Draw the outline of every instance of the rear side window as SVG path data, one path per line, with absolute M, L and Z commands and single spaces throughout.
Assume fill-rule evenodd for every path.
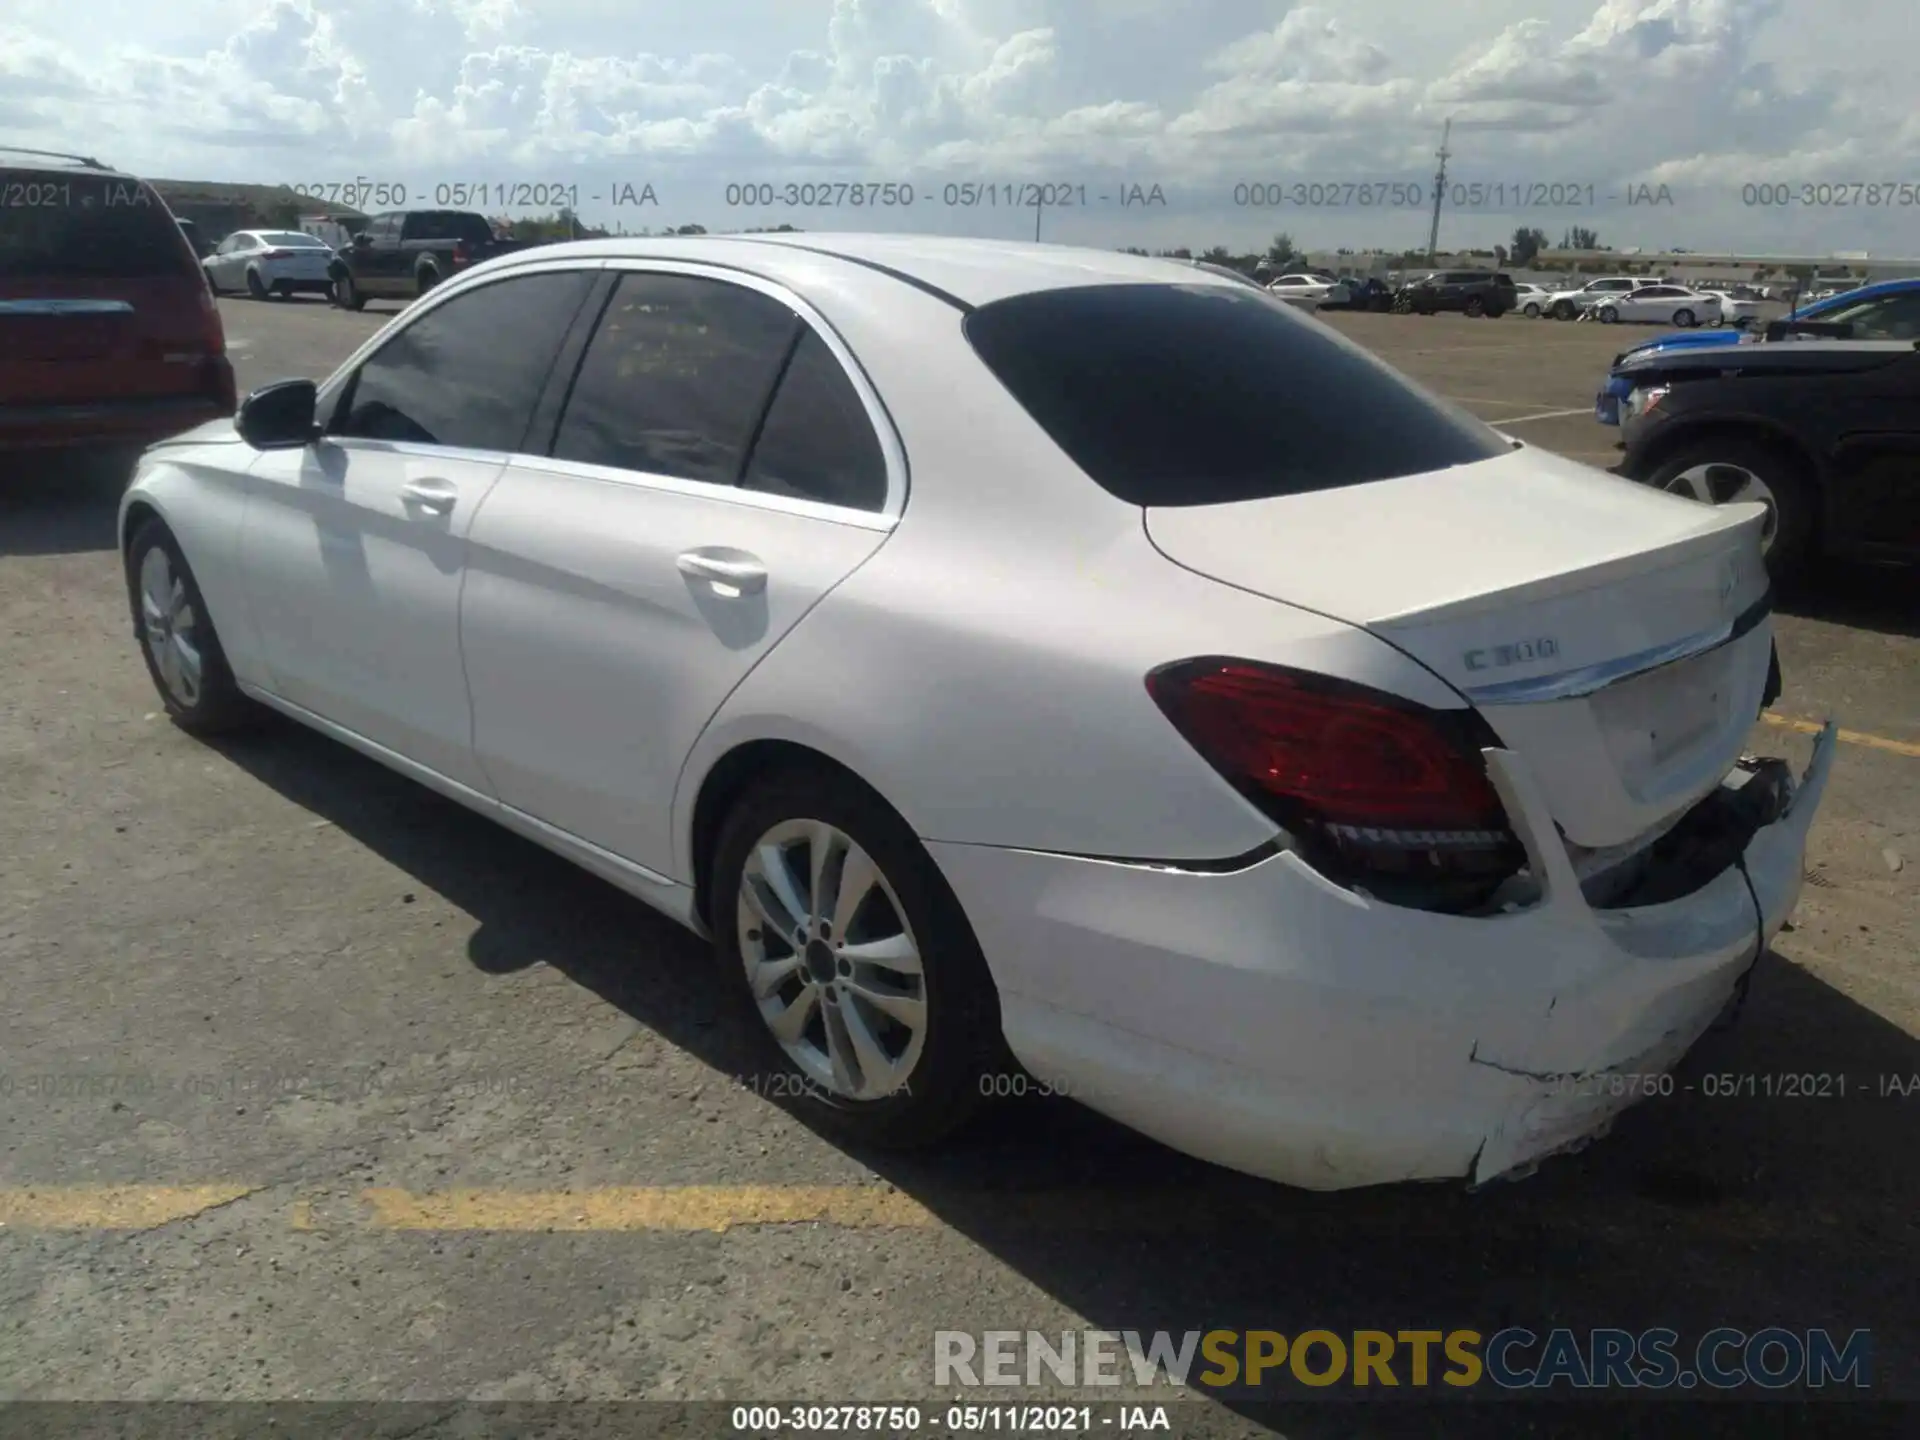
M 739 479 L 757 426 L 801 323 L 789 308 L 761 292 L 718 281 L 681 275 L 635 273 L 623 277 L 585 354 L 552 450 L 556 458 L 732 487 Z
M 1146 284 L 1062 288 L 1013 297 L 985 305 L 966 318 L 965 333 L 984 363 L 1068 456 L 1109 493 L 1141 507 L 1221 504 L 1343 487 L 1495 458 L 1511 448 L 1494 430 L 1448 408 L 1332 329 L 1258 293 L 1221 285 Z
M 592 271 L 564 271 L 517 277 L 478 287 L 444 303 L 400 331 L 361 366 L 330 429 L 334 435 L 492 451 L 517 451 L 566 331 L 593 281 Z
M 492 240 L 492 231 L 484 217 L 468 212 L 430 211 L 413 213 L 405 216 L 403 238 L 410 240 L 462 240 L 472 243 L 484 243 Z
M 0 169 L 0 276 L 138 278 L 168 275 L 197 276 L 198 263 L 188 240 L 156 192 L 142 182 L 126 177 Z
M 811 328 L 802 332 L 763 422 L 742 481 L 744 488 L 856 509 L 880 512 L 885 506 L 887 483 L 885 457 L 863 403 L 839 360 Z

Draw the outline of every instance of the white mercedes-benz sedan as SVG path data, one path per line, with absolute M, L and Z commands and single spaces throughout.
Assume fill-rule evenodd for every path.
M 1745 753 L 1754 722 L 1779 689 L 1758 506 L 1711 508 L 1522 446 L 1434 398 L 1336 333 L 1243 283 L 1178 263 L 1087 250 L 920 237 L 803 235 L 606 240 L 542 247 L 477 266 L 400 314 L 322 385 L 292 380 L 254 392 L 237 415 L 149 450 L 120 513 L 135 635 L 171 717 L 195 733 L 280 710 L 565 855 L 710 938 L 750 1020 L 813 1120 L 857 1141 L 931 1141 L 1020 1072 L 1183 1151 L 1306 1188 L 1512 1174 L 1594 1137 L 1740 999 L 1750 970 L 1797 900 L 1806 836 L 1832 763 L 1830 725 L 1803 773 Z

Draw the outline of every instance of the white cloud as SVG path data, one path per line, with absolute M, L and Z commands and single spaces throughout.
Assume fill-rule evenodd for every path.
M 192 18 L 123 0 L 69 6 L 26 0 L 0 35 L 0 123 L 18 143 L 82 148 L 148 174 L 208 178 L 550 179 L 559 171 L 655 178 L 674 218 L 727 224 L 716 199 L 727 180 L 803 178 L 1062 180 L 1161 182 L 1175 203 L 1165 213 L 1063 216 L 1064 227 L 1110 244 L 1179 225 L 1197 241 L 1286 228 L 1310 239 L 1406 243 L 1418 217 L 1338 212 L 1236 213 L 1227 198 L 1238 179 L 1426 179 L 1441 119 L 1454 120 L 1454 173 L 1494 181 L 1579 181 L 1609 195 L 1637 182 L 1671 186 L 1676 203 L 1662 212 L 1455 215 L 1447 223 L 1466 237 L 1498 238 L 1518 224 L 1592 223 L 1625 243 L 1756 244 L 1756 227 L 1845 247 L 1899 248 L 1920 210 L 1758 214 L 1740 207 L 1739 184 L 1752 179 L 1914 180 L 1920 117 L 1872 56 L 1909 49 L 1910 0 L 1854 0 L 1843 21 L 1817 25 L 1781 0 L 1457 0 L 1440 23 L 1423 11 L 1401 23 L 1385 0 L 1323 6 L 1232 0 L 638 0 L 207 0 Z M 860 223 L 985 225 L 979 217 L 868 215 Z M 799 225 L 853 224 L 853 216 L 808 214 Z

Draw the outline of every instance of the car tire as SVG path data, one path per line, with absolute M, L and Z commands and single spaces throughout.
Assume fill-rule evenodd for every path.
M 249 269 L 246 276 L 246 286 L 249 297 L 257 301 L 263 301 L 269 298 L 269 293 L 257 270 Z
M 333 303 L 338 307 L 346 310 L 358 312 L 364 309 L 366 298 L 359 290 L 350 274 L 342 274 L 334 277 L 330 293 Z
M 1487 308 L 1483 299 L 1478 296 L 1470 296 L 1465 302 L 1463 308 L 1464 314 L 1471 318 L 1483 318 L 1487 313 Z
M 1572 320 L 1576 314 L 1576 308 L 1569 302 L 1562 301 L 1554 304 L 1549 312 L 1554 319 L 1562 321 Z
M 1616 308 L 1611 305 L 1600 306 L 1596 313 L 1596 318 L 1600 323 L 1607 324 L 1618 323 L 1620 317 Z
M 440 280 L 439 272 L 433 266 L 422 266 L 416 273 L 416 295 L 423 296 L 429 292 Z
M 1771 513 L 1764 541 L 1768 572 L 1777 582 L 1801 571 L 1811 555 L 1817 528 L 1817 494 L 1803 464 L 1792 453 L 1762 440 L 1736 435 L 1709 437 L 1680 449 L 1652 470 L 1645 482 L 1656 488 L 1717 504 L 1754 497 L 1767 505 Z M 1757 482 L 1762 494 L 1751 494 L 1750 482 Z M 1745 473 L 1741 475 L 1712 473 L 1721 470 Z
M 1693 328 L 1697 323 L 1695 312 L 1689 308 L 1681 308 L 1675 312 L 1672 318 L 1674 326 L 1681 328 Z
M 196 735 L 218 734 L 242 727 L 260 717 L 259 707 L 238 689 L 199 588 L 176 541 L 162 521 L 150 518 L 137 527 L 127 547 L 126 572 L 136 640 L 168 717 L 183 730 Z
M 1530 302 L 1523 307 L 1522 313 L 1528 318 L 1533 319 L 1539 318 L 1542 312 L 1540 306 L 1536 303 Z
M 848 1141 L 892 1148 L 920 1147 L 936 1142 L 964 1124 L 978 1107 L 995 1066 L 1010 1066 L 1001 1035 L 997 993 L 975 937 L 957 899 L 910 828 L 883 800 L 854 779 L 824 770 L 798 769 L 778 774 L 748 792 L 729 814 L 716 845 L 709 918 L 716 950 L 776 1083 L 768 1087 L 811 1123 Z M 842 857 L 821 884 L 837 893 L 850 865 L 866 875 L 853 853 L 864 855 L 878 881 L 835 914 L 845 933 L 820 928 L 822 917 L 789 913 L 811 909 L 812 836 L 826 836 L 828 854 Z M 863 977 L 846 955 L 847 934 L 863 937 L 850 943 L 917 957 L 918 976 L 871 961 Z M 784 1041 L 773 1028 L 785 1016 L 797 1016 L 796 1029 Z M 769 914 L 783 918 L 783 933 L 769 944 Z M 788 902 L 773 898 L 782 887 L 769 878 L 784 873 Z M 884 1011 L 865 997 L 879 995 L 898 1008 Z M 860 1085 L 845 1083 L 858 1066 Z M 862 1030 L 857 1042 L 846 1015 Z M 785 932 L 786 919 L 806 925 Z

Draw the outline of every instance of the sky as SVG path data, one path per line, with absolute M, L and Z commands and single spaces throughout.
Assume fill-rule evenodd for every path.
M 1262 248 L 1279 232 L 1304 248 L 1425 247 L 1442 123 L 1452 121 L 1441 248 L 1504 243 L 1524 224 L 1559 242 L 1571 226 L 1592 228 L 1604 245 L 1920 257 L 1920 106 L 1914 98 L 1911 0 L 1342 0 L 1336 5 L 1264 0 L 174 0 L 12 0 L 0 23 L 0 144 L 78 150 L 147 177 L 295 184 L 372 209 L 448 204 L 500 214 L 538 213 L 572 202 L 586 220 L 635 230 L 693 223 L 717 229 L 788 223 L 815 230 L 903 230 L 1034 238 L 1105 246 Z

